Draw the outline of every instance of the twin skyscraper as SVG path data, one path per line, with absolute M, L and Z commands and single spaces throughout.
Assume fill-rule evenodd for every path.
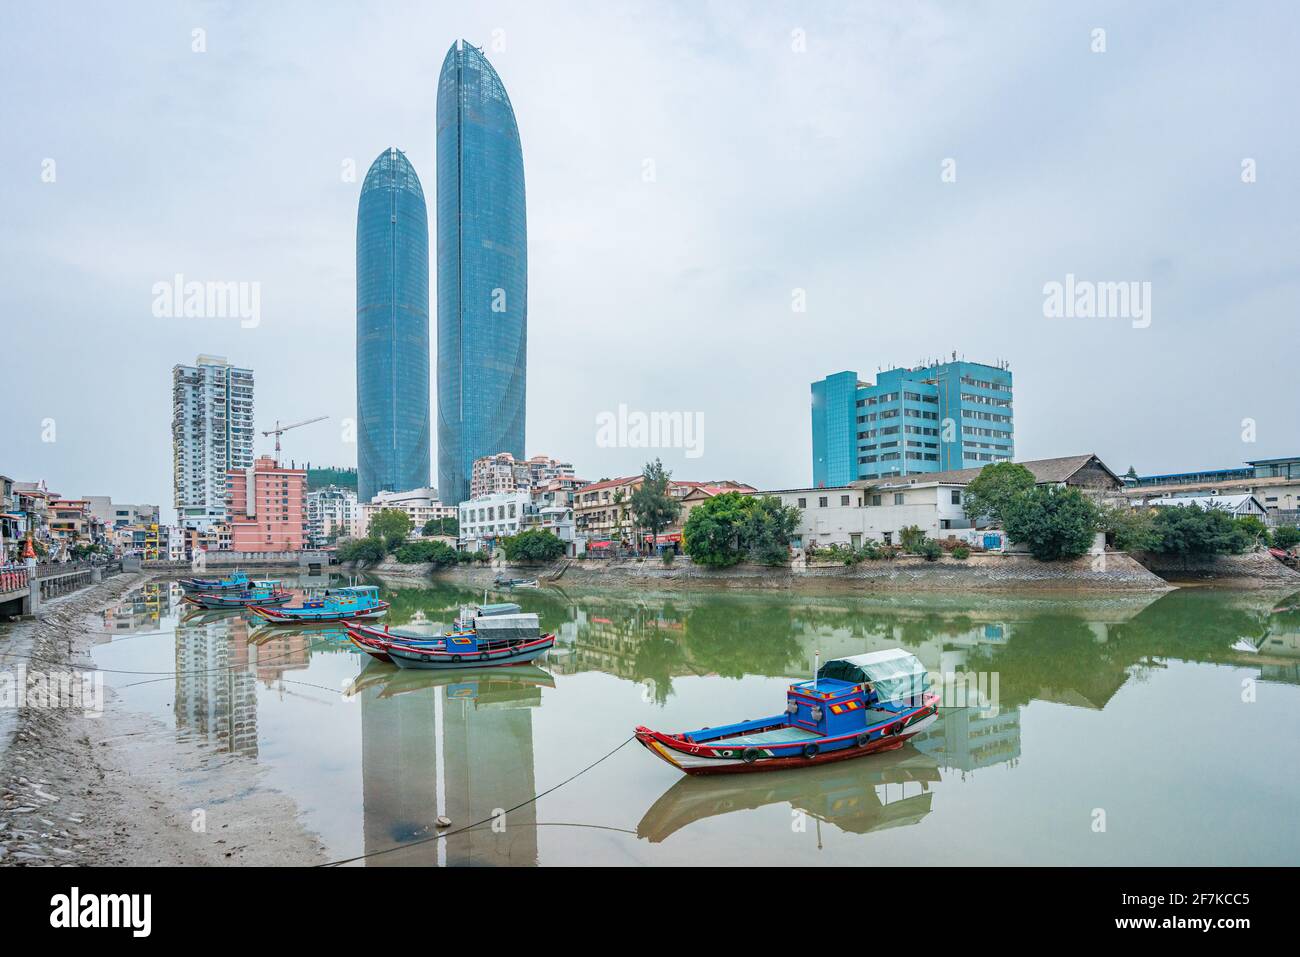
M 467 498 L 474 459 L 503 451 L 524 457 L 527 330 L 527 261 L 525 195 L 522 153 L 515 115 L 501 79 L 479 49 L 459 40 L 447 53 L 439 75 L 436 114 L 436 188 L 438 490 L 443 504 L 456 505 Z M 357 386 L 358 498 L 366 503 L 379 491 L 402 491 L 430 485 L 429 228 L 422 184 L 404 153 L 392 147 L 375 159 L 362 185 L 357 220 Z

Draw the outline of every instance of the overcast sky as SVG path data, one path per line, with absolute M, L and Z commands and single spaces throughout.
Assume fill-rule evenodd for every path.
M 376 154 L 393 144 L 406 152 L 423 182 L 434 227 L 435 77 L 448 47 L 458 36 L 482 46 L 511 94 L 524 146 L 529 236 L 528 451 L 569 459 L 587 479 L 633 472 L 657 453 L 679 478 L 735 478 L 768 488 L 811 481 L 809 382 L 845 368 L 861 374 L 951 353 L 1012 364 L 1019 459 L 1095 451 L 1116 470 L 1163 472 L 1300 452 L 1296 399 L 1300 228 L 1300 14 L 1291 3 L 1122 3 L 616 3 L 71 3 L 8 5 L 0 41 L 0 309 L 6 334 L 1 472 L 67 493 L 171 505 L 170 367 L 212 352 L 255 370 L 258 426 L 327 414 L 330 420 L 285 435 L 285 458 L 354 466 L 343 423 L 355 416 L 355 218 L 361 178 Z M 623 403 L 631 410 L 702 413 L 702 454 L 600 446 L 595 420 Z M 155 317 L 153 286 L 180 273 L 188 280 L 259 283 L 261 321 Z M 1044 284 L 1077 280 L 1151 283 L 1149 326 L 1126 318 L 1045 318 Z

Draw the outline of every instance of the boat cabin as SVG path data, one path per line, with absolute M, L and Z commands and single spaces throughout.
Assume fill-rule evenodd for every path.
M 819 670 L 815 678 L 793 684 L 788 688 L 786 713 L 792 726 L 817 734 L 831 736 L 852 734 L 890 719 L 896 714 L 921 705 L 928 686 L 928 673 L 919 660 L 901 649 L 888 650 L 827 661 Z
M 322 595 L 308 598 L 302 604 L 302 609 L 324 609 L 328 606 L 332 608 L 345 608 L 350 606 L 359 605 L 365 609 L 379 603 L 379 586 L 348 586 L 338 588 L 326 589 Z

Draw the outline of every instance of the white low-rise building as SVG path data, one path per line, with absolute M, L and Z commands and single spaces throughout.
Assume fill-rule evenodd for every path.
M 496 540 L 517 534 L 522 528 L 531 510 L 531 494 L 526 490 L 522 491 L 498 492 L 466 500 L 458 506 L 459 545 L 462 550 L 474 551 L 494 547 Z
M 897 486 L 866 487 L 857 485 L 829 488 L 790 489 L 760 492 L 759 495 L 779 497 L 784 505 L 798 507 L 802 513 L 801 522 L 790 540 L 793 548 L 826 547 L 834 544 L 859 547 L 867 542 L 898 544 L 903 528 L 916 526 L 929 538 L 967 537 L 960 532 L 973 528 L 962 507 L 962 484 L 916 482 L 905 487 Z
M 1131 503 L 1136 507 L 1183 507 L 1195 504 L 1205 510 L 1213 509 L 1227 512 L 1235 517 L 1250 515 L 1263 519 L 1269 512 L 1254 495 L 1247 494 L 1233 495 L 1200 495 L 1174 496 L 1148 499 L 1145 503 L 1135 501 Z
M 359 513 L 354 528 L 354 537 L 363 537 L 368 534 L 369 525 L 374 516 L 386 509 L 402 510 L 410 517 L 413 534 L 418 535 L 428 521 L 457 516 L 457 507 L 445 505 L 439 500 L 437 490 L 433 488 L 420 488 L 406 491 L 379 491 L 370 502 L 359 506 Z

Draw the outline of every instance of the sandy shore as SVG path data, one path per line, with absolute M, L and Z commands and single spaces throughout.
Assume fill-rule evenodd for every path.
M 105 687 L 103 714 L 88 714 L 82 709 L 21 708 L 0 720 L 0 865 L 303 865 L 323 862 L 325 855 L 318 839 L 302 827 L 294 801 L 262 784 L 260 766 L 247 759 L 179 741 L 175 732 L 151 717 L 127 712 L 111 689 Z M 102 626 L 94 616 L 127 591 L 148 579 L 143 575 L 122 575 L 45 605 L 38 620 L 0 626 L 0 673 L 24 665 L 31 673 L 94 669 L 90 651 Z

